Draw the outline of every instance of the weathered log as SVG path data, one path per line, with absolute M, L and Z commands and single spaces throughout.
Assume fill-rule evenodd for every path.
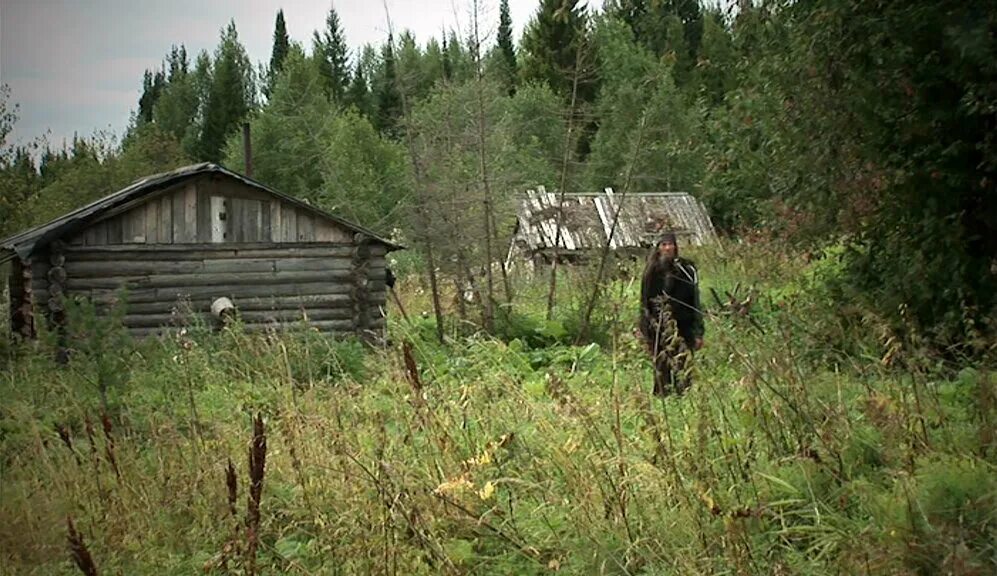
M 275 296 L 300 296 L 349 294 L 352 288 L 349 284 L 342 283 L 315 282 L 311 283 L 291 283 L 268 285 L 241 284 L 237 285 L 229 284 L 214 286 L 147 288 L 127 290 L 127 299 L 128 303 L 175 302 L 179 299 L 196 299 L 224 296 L 230 297 L 237 303 L 245 298 L 263 298 Z M 114 300 L 120 296 L 120 290 L 115 288 L 74 291 L 89 297 L 95 301 L 107 303 Z M 385 292 L 384 280 L 371 282 L 369 289 L 373 292 Z
M 287 258 L 310 257 L 351 257 L 353 250 L 352 243 L 331 242 L 327 243 L 234 243 L 216 244 L 130 245 L 126 244 L 102 246 L 66 246 L 65 251 L 72 260 L 194 260 L 232 258 Z M 379 244 L 370 245 L 371 255 L 382 256 L 386 253 L 386 246 Z
M 85 260 L 72 260 L 66 263 L 66 270 L 70 276 L 82 278 L 141 275 L 214 273 L 249 272 L 320 271 L 346 269 L 351 267 L 351 259 L 346 257 L 335 258 L 321 257 L 303 257 L 291 259 L 228 258 L 215 260 L 107 260 L 103 261 Z M 371 266 L 384 268 L 383 257 L 371 261 Z
M 67 287 L 74 290 L 112 289 L 122 287 L 132 288 L 173 288 L 182 289 L 207 286 L 244 285 L 257 287 L 274 285 L 316 282 L 326 282 L 332 284 L 339 282 L 347 282 L 350 278 L 350 271 L 332 271 L 257 273 L 209 273 L 178 275 L 155 275 L 131 277 L 80 278 L 70 277 L 67 281 Z
M 322 294 L 307 296 L 261 297 L 233 299 L 236 308 L 241 311 L 285 310 L 292 311 L 331 308 L 351 308 L 351 297 L 347 294 Z M 187 310 L 198 312 L 207 312 L 213 299 L 209 297 L 202 297 L 193 300 L 173 301 L 168 300 L 142 303 L 128 302 L 126 308 L 128 314 L 169 314 L 175 309 L 180 311 Z M 110 298 L 94 300 L 99 310 L 104 311 L 114 304 L 116 300 Z M 385 292 L 375 292 L 371 294 L 371 303 L 384 306 Z
M 48 270 L 47 277 L 50 283 L 61 284 L 65 282 L 67 278 L 67 271 L 64 267 L 60 266 L 54 266 Z
M 65 312 L 65 303 L 64 299 L 60 297 L 61 298 L 52 298 L 47 301 L 47 307 L 50 312 L 57 313 Z
M 97 277 L 160 274 L 185 274 L 201 272 L 204 267 L 201 261 L 150 261 L 146 260 L 132 261 L 128 260 L 110 261 L 101 261 L 77 260 L 73 258 L 66 263 L 65 268 L 68 274 L 75 278 L 90 278 Z

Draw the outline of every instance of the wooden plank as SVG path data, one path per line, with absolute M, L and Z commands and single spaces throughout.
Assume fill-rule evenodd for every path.
M 172 244 L 181 244 L 185 243 L 184 226 L 184 195 L 182 190 L 173 193 L 170 197 L 172 205 L 171 207 L 172 229 Z
M 84 245 L 97 245 L 96 236 L 96 227 L 103 223 L 98 224 L 88 228 L 82 233 L 83 241 Z
M 145 227 L 146 243 L 153 244 L 158 242 L 159 232 L 158 233 L 159 221 L 159 202 L 155 201 L 150 201 L 145 206 Z
M 273 242 L 278 242 L 282 241 L 282 203 L 277 200 L 270 201 L 270 226 L 271 228 L 269 237 L 264 237 L 264 241 Z
M 317 217 L 314 222 L 315 232 L 315 240 L 318 242 L 348 242 L 352 240 L 353 232 L 344 229 L 332 222 Z
M 271 207 L 274 202 L 262 202 L 261 204 L 259 234 L 256 241 L 263 241 L 268 242 L 272 241 L 271 222 Z
M 257 242 L 261 240 L 261 218 L 262 214 L 261 206 L 261 202 L 254 200 L 242 200 L 243 204 L 242 222 L 243 230 L 243 239 L 247 242 Z
M 109 227 L 107 221 L 95 223 L 92 227 L 94 231 L 94 245 L 102 246 L 108 244 L 108 237 Z
M 168 194 L 152 201 L 159 202 L 159 215 L 160 219 L 158 227 L 158 237 L 157 242 L 160 244 L 173 244 L 173 238 L 172 200 Z
M 353 276 L 349 270 L 332 270 L 328 271 L 241 273 L 160 274 L 139 276 L 111 276 L 86 278 L 70 277 L 65 285 L 69 288 L 82 290 L 114 288 L 120 286 L 135 288 L 182 287 L 234 285 L 244 284 L 255 286 L 269 286 L 277 284 L 289 284 L 315 282 L 327 282 L 331 284 L 346 282 Z
M 206 186 L 202 186 L 197 188 L 197 235 L 197 243 L 208 243 L 212 242 L 212 198 Z
M 293 206 L 285 205 L 282 210 L 282 241 L 286 243 L 298 243 L 297 228 L 297 211 Z
M 244 224 L 245 200 L 238 198 L 226 198 L 227 212 L 227 220 L 228 230 L 227 239 L 237 243 L 246 242 Z
M 302 210 L 297 214 L 297 241 L 302 242 L 315 242 L 315 237 L 314 220 L 311 214 L 309 214 Z
M 184 200 L 184 234 L 183 239 L 184 243 L 196 243 L 198 238 L 197 233 L 197 189 L 196 182 L 192 182 L 185 187 L 183 194 Z
M 122 215 L 123 220 L 124 232 L 123 243 L 143 244 L 146 242 L 145 225 L 146 220 L 145 213 L 146 205 L 141 205 L 129 212 Z
M 110 245 L 119 245 L 123 243 L 123 235 L 122 220 L 121 215 L 117 217 L 113 218 L 106 221 L 107 231 L 107 243 Z

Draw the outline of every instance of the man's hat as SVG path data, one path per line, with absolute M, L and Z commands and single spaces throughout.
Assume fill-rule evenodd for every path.
M 659 246 L 664 243 L 669 242 L 677 246 L 677 238 L 675 232 L 665 232 L 660 235 L 656 243 Z

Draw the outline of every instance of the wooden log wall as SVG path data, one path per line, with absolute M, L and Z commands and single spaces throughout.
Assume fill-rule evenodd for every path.
M 282 201 L 278 198 L 225 176 L 199 178 L 119 208 L 72 237 L 67 242 L 74 246 L 202 244 L 207 243 L 254 243 L 350 242 L 353 233 L 334 222 L 316 215 L 310 210 Z
M 367 244 L 365 298 L 362 310 L 355 305 L 356 247 L 350 243 L 309 244 L 254 243 L 221 245 L 206 244 L 162 246 L 66 246 L 64 262 L 59 266 L 52 260 L 45 272 L 48 285 L 35 301 L 52 301 L 57 279 L 66 297 L 87 297 L 103 308 L 116 304 L 126 289 L 124 325 L 137 336 L 158 332 L 163 327 L 190 322 L 194 314 L 210 325 L 215 322 L 209 313 L 211 301 L 222 296 L 231 298 L 248 330 L 261 330 L 306 320 L 312 327 L 329 332 L 354 332 L 358 323 L 369 330 L 384 329 L 384 320 L 380 312 L 386 301 L 384 245 Z
M 369 316 L 368 312 L 369 302 L 368 289 L 370 270 L 370 257 L 371 251 L 368 238 L 365 234 L 357 233 L 354 237 L 354 246 L 351 264 L 352 304 L 353 308 L 352 312 L 353 328 L 354 332 L 361 336 L 365 336 L 368 329 Z
M 12 267 L 9 279 L 10 307 L 10 328 L 12 334 L 27 339 L 33 338 L 36 334 L 33 304 L 32 271 L 31 264 L 16 258 L 12 262 Z

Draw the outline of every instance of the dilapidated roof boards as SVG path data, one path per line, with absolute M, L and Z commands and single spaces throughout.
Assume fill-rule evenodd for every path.
M 649 247 L 658 235 L 665 231 L 675 232 L 683 244 L 699 246 L 716 241 L 716 232 L 702 203 L 690 194 L 681 192 L 619 194 L 608 188 L 604 192 L 564 194 L 563 215 L 559 234 L 558 229 L 559 196 L 539 187 L 523 194 L 517 204 L 517 229 L 509 255 L 510 264 L 516 254 L 537 255 L 553 249 L 556 240 L 559 253 L 567 255 L 603 248 L 608 241 L 612 250 Z

